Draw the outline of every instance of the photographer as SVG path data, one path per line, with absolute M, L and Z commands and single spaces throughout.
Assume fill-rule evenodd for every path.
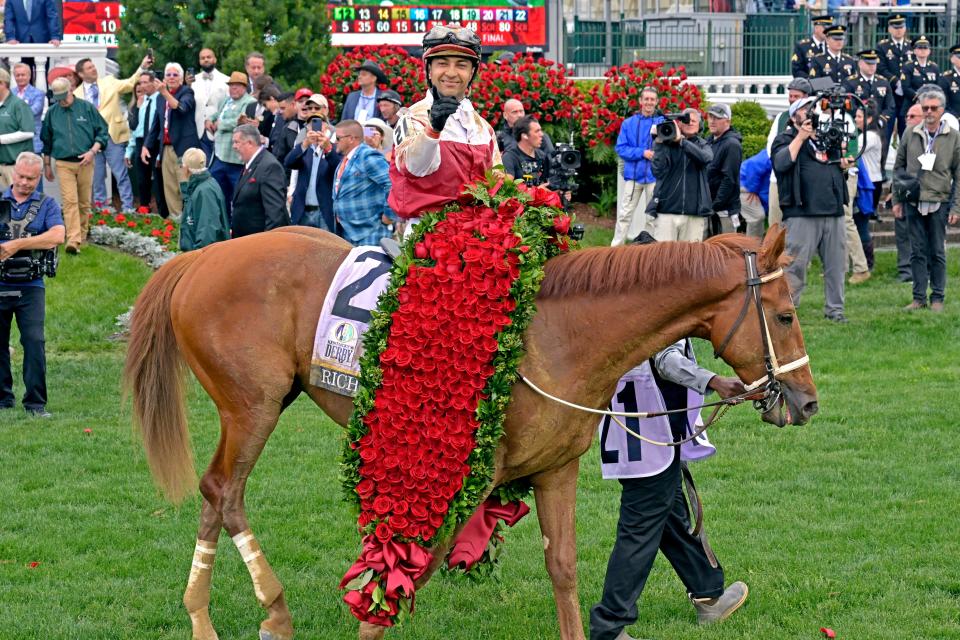
M 707 169 L 713 158 L 713 152 L 704 139 L 698 136 L 701 124 L 701 115 L 696 109 L 687 108 L 679 116 L 667 117 L 671 121 L 660 124 L 654 150 L 652 170 L 656 185 L 647 213 L 656 218 L 654 237 L 659 241 L 681 241 L 698 242 L 703 240 L 705 221 L 712 213 L 710 192 L 707 180 Z M 673 136 L 668 139 L 661 137 L 664 129 L 673 129 Z
M 524 180 L 528 185 L 538 186 L 549 181 L 551 172 L 550 157 L 540 148 L 543 141 L 544 135 L 541 125 L 533 116 L 524 116 L 517 120 L 513 128 L 513 134 L 516 144 L 503 151 L 502 160 L 505 172 L 516 180 Z
M 23 353 L 24 408 L 28 414 L 49 419 L 52 415 L 46 410 L 47 396 L 45 375 L 46 369 L 44 341 L 45 293 L 42 276 L 32 269 L 30 252 L 54 249 L 65 241 L 65 227 L 59 206 L 53 199 L 36 191 L 41 179 L 43 159 L 32 152 L 21 152 L 14 166 L 12 186 L 5 191 L 0 199 L 0 262 L 2 266 L 0 286 L 0 409 L 13 407 L 15 402 L 13 391 L 9 346 L 11 320 L 16 317 Z
M 844 280 L 846 257 L 844 217 L 844 205 L 849 200 L 843 171 L 854 165 L 855 160 L 845 157 L 837 161 L 829 161 L 835 150 L 822 151 L 814 144 L 818 137 L 811 116 L 816 97 L 809 97 L 793 103 L 790 108 L 791 124 L 774 141 L 772 147 L 773 165 L 779 187 L 779 198 L 787 234 L 787 252 L 795 258 L 785 269 L 795 305 L 799 306 L 800 298 L 806 283 L 806 271 L 815 252 L 822 259 L 825 291 L 825 318 L 842 323 L 847 321 L 844 315 Z

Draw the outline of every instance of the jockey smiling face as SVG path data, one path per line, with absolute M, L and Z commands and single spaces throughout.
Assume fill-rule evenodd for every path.
M 469 59 L 457 56 L 438 56 L 430 59 L 430 79 L 432 84 L 441 96 L 455 97 L 458 101 L 464 98 L 475 71 L 475 63 Z

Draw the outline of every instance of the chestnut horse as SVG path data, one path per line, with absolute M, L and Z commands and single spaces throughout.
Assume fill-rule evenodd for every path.
M 352 410 L 352 400 L 309 384 L 311 356 L 319 314 L 331 279 L 351 247 L 334 235 L 298 226 L 216 244 L 175 258 L 153 275 L 136 301 L 124 374 L 152 474 L 167 496 L 175 502 L 194 490 L 196 479 L 184 406 L 184 361 L 214 401 L 222 421 L 219 445 L 199 484 L 203 500 L 193 566 L 184 599 L 197 640 L 216 638 L 208 613 L 210 575 L 221 528 L 232 536 L 251 574 L 257 598 L 269 615 L 260 627 L 261 639 L 291 639 L 294 630 L 281 586 L 249 528 L 243 500 L 245 483 L 282 412 L 303 391 L 336 422 L 344 426 Z M 525 335 L 526 355 L 520 367 L 523 376 L 548 392 L 587 407 L 605 408 L 621 375 L 666 346 L 687 335 L 710 340 L 743 381 L 761 380 L 766 375 L 759 309 L 751 306 L 741 315 L 747 297 L 745 252 L 756 252 L 761 275 L 777 271 L 785 262 L 783 229 L 774 226 L 762 241 L 737 235 L 718 236 L 703 243 L 676 243 L 584 249 L 549 260 L 533 320 Z M 553 587 L 562 639 L 584 639 L 576 581 L 575 506 L 578 460 L 595 438 L 597 417 L 547 400 L 518 381 L 506 416 L 505 433 L 496 454 L 495 486 L 522 477 L 532 481 L 544 544 L 546 565 Z M 786 279 L 778 277 L 759 286 L 770 344 L 781 361 L 795 364 L 776 373 L 784 395 L 761 416 L 766 422 L 804 424 L 817 410 L 817 397 Z M 444 561 L 450 539 L 436 541 L 433 564 L 420 583 Z M 360 638 L 382 638 L 386 628 L 361 623 Z

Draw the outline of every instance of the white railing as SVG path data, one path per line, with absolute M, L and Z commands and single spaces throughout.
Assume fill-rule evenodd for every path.
M 5 58 L 9 60 L 11 66 L 25 58 L 33 58 L 38 71 L 35 83 L 38 88 L 46 92 L 47 86 L 45 71 L 60 66 L 73 67 L 76 62 L 84 58 L 91 58 L 101 75 L 116 72 L 118 67 L 114 61 L 107 59 L 107 49 L 105 45 L 82 43 L 65 43 L 58 46 L 47 44 L 29 44 L 24 43 L 15 45 L 7 44 L 0 44 L 0 58 Z
M 758 103 L 764 109 L 768 116 L 773 116 L 788 108 L 787 86 L 792 79 L 792 76 L 698 76 L 688 78 L 686 82 L 694 85 L 701 89 L 708 100 L 713 103 L 733 104 L 737 102 L 750 101 Z

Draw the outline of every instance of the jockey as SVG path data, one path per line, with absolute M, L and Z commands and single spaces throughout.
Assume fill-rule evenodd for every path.
M 423 40 L 423 54 L 429 91 L 424 99 L 413 105 L 400 119 L 395 128 L 395 153 L 390 172 L 392 187 L 388 200 L 390 207 L 401 218 L 407 220 L 406 236 L 410 233 L 422 213 L 438 210 L 458 197 L 465 186 L 485 176 L 486 172 L 501 163 L 494 130 L 477 112 L 466 95 L 480 65 L 481 41 L 475 32 L 456 23 L 433 27 Z

